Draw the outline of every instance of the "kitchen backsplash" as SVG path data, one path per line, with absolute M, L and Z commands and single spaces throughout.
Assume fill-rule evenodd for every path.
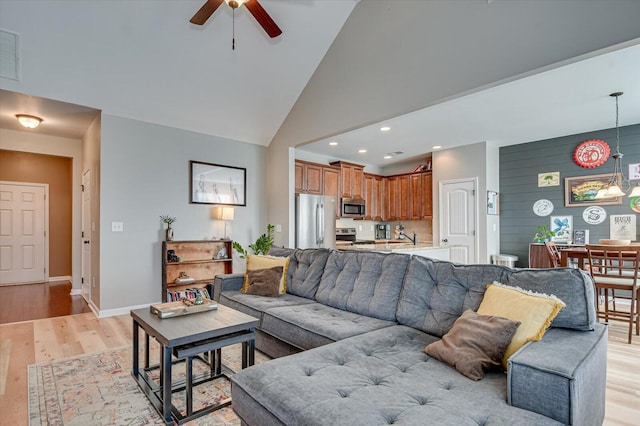
M 336 220 L 336 228 L 355 228 L 357 233 L 357 238 L 362 240 L 375 239 L 375 226 L 379 223 L 387 223 L 391 225 L 391 233 L 393 239 L 395 226 L 401 224 L 405 226 L 405 234 L 411 237 L 414 232 L 417 234 L 419 242 L 432 242 L 433 236 L 432 221 L 425 220 L 407 221 L 397 221 L 387 222 L 369 221 L 349 219 L 344 218 Z

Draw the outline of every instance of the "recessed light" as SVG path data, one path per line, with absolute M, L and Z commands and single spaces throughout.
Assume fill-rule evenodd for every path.
M 330 144 L 328 145 L 333 146 L 337 146 L 338 144 L 338 142 L 334 141 L 328 143 Z
M 388 126 L 384 126 L 380 128 L 380 131 L 385 132 L 387 132 L 391 130 L 392 129 Z
M 386 159 L 390 159 L 393 157 L 390 155 L 386 155 L 382 158 Z
M 440 149 L 443 147 L 439 145 L 436 146 L 433 146 L 433 149 Z
M 360 149 L 359 148 L 358 153 L 365 153 L 368 151 L 365 149 Z

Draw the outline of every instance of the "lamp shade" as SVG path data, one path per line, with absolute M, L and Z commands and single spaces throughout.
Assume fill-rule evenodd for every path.
M 230 207 L 216 206 L 211 209 L 211 219 L 230 221 L 234 220 L 234 208 Z

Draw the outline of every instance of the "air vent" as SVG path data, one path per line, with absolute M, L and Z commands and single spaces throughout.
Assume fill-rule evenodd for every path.
M 19 70 L 18 49 L 19 35 L 4 30 L 0 30 L 0 77 L 7 78 L 15 80 L 19 80 Z

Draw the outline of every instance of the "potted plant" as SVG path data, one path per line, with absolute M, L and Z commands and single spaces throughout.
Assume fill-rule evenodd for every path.
M 257 255 L 266 255 L 270 249 L 273 244 L 274 236 L 275 226 L 271 224 L 267 224 L 267 233 L 262 235 L 258 238 L 254 244 L 249 244 L 249 248 Z M 242 245 L 235 240 L 232 245 L 234 249 L 238 252 L 240 258 L 246 258 L 248 251 L 244 249 Z
M 537 226 L 537 228 L 538 232 L 534 235 L 534 242 L 538 243 L 542 243 L 548 241 L 553 237 L 555 236 L 555 232 L 554 232 L 549 229 L 548 229 L 546 225 L 540 225 L 542 226 Z
M 177 218 L 166 215 L 161 215 L 160 217 L 163 223 L 167 224 L 167 228 L 165 232 L 165 237 L 166 241 L 172 241 L 173 239 L 173 229 L 171 225 L 177 220 L 175 219 Z

